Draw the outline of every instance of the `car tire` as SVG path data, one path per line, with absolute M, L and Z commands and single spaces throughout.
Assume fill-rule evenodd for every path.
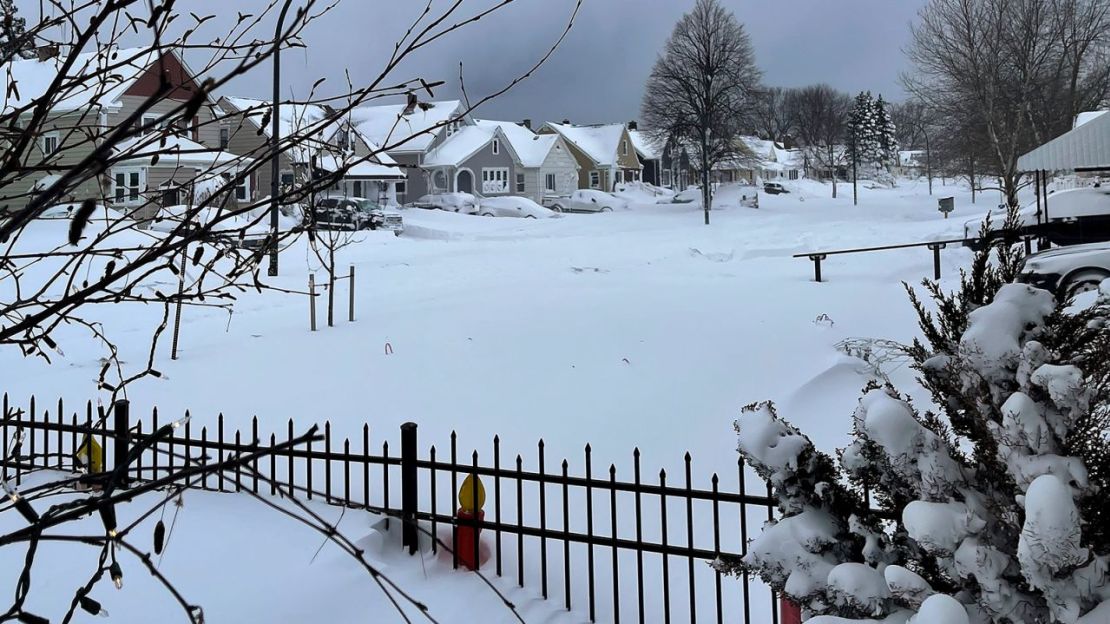
M 557 213 L 562 213 L 564 212 L 564 208 L 560 205 L 558 204 L 554 204 L 551 208 L 551 210 Z
M 488 213 L 483 213 L 479 216 L 488 217 L 493 217 L 496 215 L 486 212 Z
M 530 219 L 534 219 L 538 218 L 534 215 L 525 215 L 525 217 L 523 218 Z
M 605 213 L 609 213 L 614 212 L 612 208 L 608 206 L 606 206 L 601 208 L 600 212 Z
M 1080 294 L 1093 290 L 1097 290 L 1102 281 L 1110 278 L 1110 272 L 1097 269 L 1084 269 L 1067 276 L 1062 281 L 1057 293 L 1064 299 L 1070 299 Z

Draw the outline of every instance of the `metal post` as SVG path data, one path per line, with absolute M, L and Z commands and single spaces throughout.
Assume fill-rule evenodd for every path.
M 1037 224 L 1042 226 L 1043 222 L 1042 205 L 1041 190 L 1040 171 L 1036 170 L 1034 173 L 1034 188 L 1037 206 Z
M 355 268 L 352 263 L 349 270 L 349 322 L 354 322 L 355 318 Z
M 931 167 L 931 148 L 928 134 L 923 127 L 922 130 L 925 140 L 926 145 L 927 173 L 929 195 L 933 196 L 933 179 Z
M 1049 196 L 1048 181 L 1048 172 L 1045 170 L 1041 170 L 1041 179 L 1043 187 L 1042 193 L 1043 197 L 1044 223 L 1046 233 L 1050 229 Z M 1044 249 L 1049 249 L 1052 245 L 1045 235 L 1042 239 Z
M 278 276 L 278 239 L 279 217 L 278 197 L 279 191 L 279 175 L 280 115 L 279 111 L 280 85 L 280 52 L 282 41 L 282 28 L 291 2 L 285 2 L 282 7 L 275 32 L 273 59 L 273 88 L 271 142 L 271 212 L 270 216 L 271 236 L 271 244 L 268 275 L 274 277 Z
M 932 244 L 928 245 L 928 248 L 933 251 L 934 269 L 934 280 L 941 280 L 941 250 L 945 248 L 946 244 L 941 243 L 939 244 Z
M 976 202 L 976 185 L 975 166 L 975 162 L 974 155 L 970 155 L 970 177 L 971 181 L 972 203 L 975 204 Z
M 418 551 L 419 533 L 416 523 L 418 510 L 417 437 L 417 424 L 409 422 L 401 425 L 401 469 L 402 539 L 403 546 L 407 547 L 410 555 L 414 554 Z
M 129 483 L 125 466 L 129 452 L 130 440 L 129 413 L 129 401 L 125 399 L 114 401 L 113 407 L 114 421 L 114 459 L 113 468 L 118 470 L 122 468 L 118 485 L 121 489 L 128 487 Z
M 182 254 L 179 280 L 178 299 L 176 303 L 174 329 L 172 341 L 171 360 L 178 360 L 178 348 L 183 302 L 183 298 L 185 277 L 187 256 L 187 246 L 182 248 Z
M 814 263 L 814 269 L 815 281 L 819 283 L 822 282 L 821 263 L 826 257 L 825 255 L 811 255 L 810 258 Z
M 316 319 L 316 311 L 315 302 L 316 298 L 314 274 L 310 273 L 309 276 L 309 286 L 310 308 L 310 327 L 313 332 L 317 330 Z

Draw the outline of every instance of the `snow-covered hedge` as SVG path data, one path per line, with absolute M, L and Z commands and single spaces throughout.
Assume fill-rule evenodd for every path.
M 866 388 L 852 419 L 854 441 L 834 461 L 766 403 L 746 407 L 736 424 L 741 457 L 774 488 L 781 516 L 753 539 L 743 560 L 718 562 L 725 572 L 751 571 L 800 605 L 811 623 L 879 622 L 905 624 L 1110 623 L 1110 498 L 1110 449 L 1107 445 L 1110 373 L 1110 303 L 1104 299 L 1090 309 L 1068 313 L 1046 292 L 1000 279 L 997 269 L 977 265 L 954 296 L 942 296 L 932 284 L 937 313 L 914 298 L 928 342 L 911 348 L 922 385 L 932 393 L 938 412 L 923 412 L 889 385 Z M 863 503 L 863 486 L 873 494 L 874 512 Z

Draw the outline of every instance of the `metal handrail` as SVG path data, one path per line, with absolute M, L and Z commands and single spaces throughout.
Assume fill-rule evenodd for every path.
M 913 248 L 928 247 L 933 253 L 934 280 L 941 280 L 941 251 L 951 244 L 981 244 L 992 240 L 976 237 L 970 238 L 951 239 L 879 246 L 849 249 L 806 252 L 792 255 L 793 258 L 806 258 L 814 262 L 814 282 L 823 282 L 821 262 L 829 256 Z M 1032 252 L 1032 240 L 1037 237 L 1029 235 L 1022 235 L 1013 239 L 1023 241 L 1027 255 Z

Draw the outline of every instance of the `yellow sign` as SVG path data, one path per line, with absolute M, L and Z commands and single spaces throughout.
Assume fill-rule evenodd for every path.
M 90 474 L 95 474 L 104 472 L 104 454 L 101 445 L 94 439 L 90 436 L 86 436 L 82 444 L 76 452 L 75 457 L 79 465 L 83 466 Z
M 459 492 L 459 502 L 462 510 L 473 515 L 484 506 L 486 496 L 484 487 L 480 479 L 475 475 L 469 475 L 464 480 Z M 475 505 L 474 497 L 475 493 L 475 484 L 477 492 L 477 504 Z

